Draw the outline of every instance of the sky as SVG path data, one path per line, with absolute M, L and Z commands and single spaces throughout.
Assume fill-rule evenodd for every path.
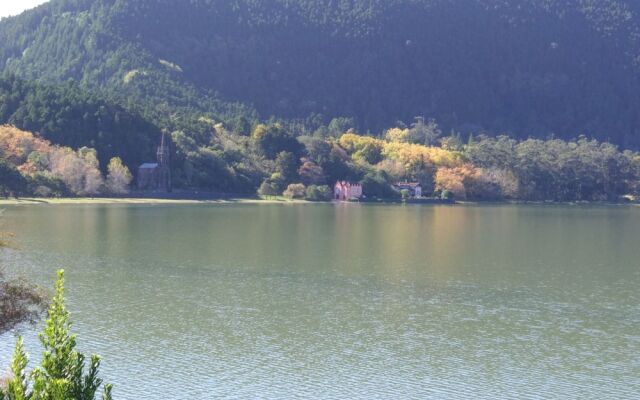
M 33 8 L 40 4 L 44 3 L 48 0 L 0 0 L 0 18 L 8 16 L 16 15 L 27 9 Z

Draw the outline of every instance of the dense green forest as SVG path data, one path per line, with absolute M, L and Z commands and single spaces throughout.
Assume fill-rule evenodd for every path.
M 327 187 L 340 178 L 362 182 L 372 196 L 389 197 L 389 183 L 403 179 L 421 182 L 428 192 L 452 192 L 459 198 L 497 199 L 608 200 L 637 192 L 638 158 L 634 150 L 640 149 L 640 81 L 639 4 L 618 0 L 464 0 L 275 0 L 267 2 L 252 0 L 53 0 L 37 8 L 0 22 L 0 124 L 10 124 L 63 147 L 94 149 L 102 174 L 111 159 L 119 156 L 134 174 L 140 161 L 153 161 L 155 146 L 162 130 L 173 138 L 172 167 L 176 186 L 231 193 L 288 194 L 293 197 L 326 198 Z M 37 164 L 26 158 L 6 166 L 29 176 Z M 62 179 L 66 174 L 44 163 L 36 171 L 53 179 Z M 83 185 L 76 184 L 65 193 L 89 193 Z M 53 193 L 66 192 L 57 186 Z
M 105 165 L 113 156 L 121 157 L 127 164 L 134 165 L 140 163 L 151 156 L 160 131 L 155 125 L 115 104 L 107 102 L 99 97 L 79 88 L 77 84 L 70 82 L 55 86 L 23 81 L 14 77 L 0 78 L 0 123 L 13 125 L 21 129 L 36 132 L 43 138 L 58 144 L 75 148 L 86 147 L 99 148 L 100 161 Z
M 312 129 L 339 116 L 354 118 L 360 131 L 376 133 L 398 121 L 410 122 L 418 115 L 436 119 L 445 131 L 505 133 L 518 138 L 555 136 L 567 139 L 583 134 L 629 147 L 639 147 L 638 112 L 640 108 L 638 3 L 619 0 L 475 0 L 459 1 L 429 0 L 276 0 L 267 2 L 252 0 L 53 0 L 40 8 L 0 23 L 0 56 L 5 70 L 29 79 L 62 82 L 72 78 L 84 87 L 99 88 L 119 98 L 128 109 L 137 109 L 164 127 L 180 130 L 194 122 L 194 114 L 206 114 L 246 132 L 248 121 L 271 116 L 299 120 Z

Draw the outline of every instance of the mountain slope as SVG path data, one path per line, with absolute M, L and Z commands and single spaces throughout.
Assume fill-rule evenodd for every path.
M 121 157 L 125 163 L 133 167 L 153 156 L 152 150 L 160 135 L 160 130 L 137 114 L 129 112 L 122 107 L 83 90 L 71 83 L 55 86 L 26 82 L 15 77 L 0 77 L 0 124 L 10 124 L 22 129 L 36 132 L 43 138 L 58 144 L 76 149 L 84 146 L 97 149 L 100 163 L 105 169 L 111 157 Z
M 640 105 L 638 4 L 620 0 L 464 0 L 275 0 L 267 2 L 255 0 L 54 0 L 37 9 L 0 22 L 0 57 L 4 70 L 28 79 L 56 82 L 75 79 L 84 87 L 100 90 L 163 127 L 206 135 L 196 121 L 203 115 L 223 121 L 236 130 L 246 131 L 248 123 L 272 115 L 285 118 L 305 118 L 316 113 L 323 116 L 311 120 L 325 122 L 336 116 L 354 117 L 360 130 L 377 132 L 399 120 L 408 122 L 418 115 L 436 118 L 447 131 L 507 133 L 517 137 L 574 137 L 583 133 L 630 147 L 640 147 L 639 116 Z

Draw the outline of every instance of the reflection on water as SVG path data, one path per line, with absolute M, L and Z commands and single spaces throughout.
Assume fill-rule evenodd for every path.
M 67 268 L 69 302 L 82 348 L 103 354 L 105 377 L 116 384 L 115 394 L 119 399 L 252 398 L 288 399 L 561 398 L 635 398 L 640 391 L 640 247 L 640 209 L 621 207 L 461 206 L 367 206 L 340 205 L 46 206 L 7 207 L 5 225 L 17 233 L 23 250 L 2 254 L 2 263 L 50 286 L 56 268 Z M 7 365 L 14 339 L 9 335 L 0 337 L 0 364 Z M 32 355 L 39 352 L 34 330 L 25 331 Z

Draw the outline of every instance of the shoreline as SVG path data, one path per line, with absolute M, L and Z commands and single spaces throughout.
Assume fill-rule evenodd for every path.
M 196 204 L 290 204 L 313 203 L 303 200 L 291 200 L 283 198 L 266 199 L 256 198 L 230 198 L 208 199 L 179 199 L 130 197 L 114 198 L 105 197 L 85 198 L 48 198 L 26 197 L 24 198 L 0 198 L 0 206 L 5 205 L 85 205 L 95 204 L 97 205 L 120 204 L 131 205 L 138 204 L 145 205 Z
M 266 198 L 230 197 L 220 198 L 208 198 L 199 199 L 177 198 L 141 197 L 85 197 L 49 198 L 25 197 L 23 198 L 0 198 L 0 206 L 21 205 L 106 205 L 114 204 L 133 205 L 177 205 L 200 204 L 331 204 L 335 201 L 319 201 L 315 202 L 297 199 L 290 199 L 282 197 Z M 464 206 L 475 205 L 547 205 L 551 206 L 558 205 L 589 206 L 640 206 L 639 202 L 562 202 L 540 201 L 515 201 L 511 200 L 499 201 L 465 201 L 450 202 L 416 202 L 384 201 L 343 202 L 349 204 L 408 205 L 460 205 Z

